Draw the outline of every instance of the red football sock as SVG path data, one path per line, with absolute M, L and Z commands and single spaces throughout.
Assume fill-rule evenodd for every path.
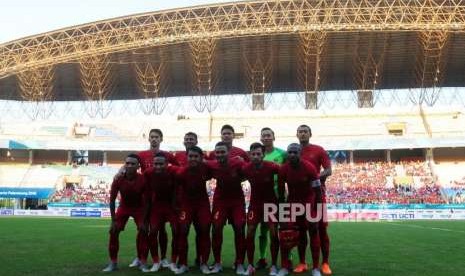
M 306 250 L 308 242 L 307 235 L 306 231 L 300 231 L 300 238 L 298 246 L 298 250 L 299 258 L 300 263 L 306 263 Z
M 199 233 L 197 234 L 199 242 L 200 258 L 200 260 L 199 260 L 201 264 L 207 264 L 209 257 L 211 248 L 210 229 L 210 225 L 206 225 L 202 227 L 199 227 Z
M 253 264 L 254 262 L 255 244 L 255 235 L 253 234 L 249 235 L 249 233 L 246 240 L 247 248 L 246 247 L 247 254 L 247 259 L 249 264 Z
M 246 247 L 244 226 L 233 226 L 234 234 L 235 238 L 236 258 L 236 264 L 243 264 L 244 262 Z
M 154 263 L 158 263 L 159 262 L 158 247 L 158 242 L 157 238 L 158 234 L 157 232 L 153 233 L 152 231 L 149 236 L 149 246 L 152 257 Z
M 117 261 L 117 257 L 119 249 L 119 234 L 110 233 L 109 244 L 108 248 L 111 261 L 114 263 L 118 262 Z
M 148 241 L 148 237 L 146 233 L 141 233 L 143 232 L 138 231 L 136 241 L 137 250 L 137 254 L 139 259 L 142 264 L 146 264 L 147 260 L 148 253 L 149 249 Z
M 310 240 L 310 246 L 312 255 L 313 269 L 318 268 L 319 268 L 320 250 L 320 243 L 319 236 L 318 232 L 314 232 L 316 233 L 311 233 Z
M 276 265 L 277 264 L 277 260 L 279 249 L 279 239 L 276 237 L 275 239 L 271 238 L 270 248 L 272 261 L 272 265 Z
M 178 238 L 178 246 L 179 260 L 179 264 L 182 265 L 187 265 L 188 242 L 187 237 L 188 239 L 188 233 L 189 225 L 184 225 L 184 224 L 180 226 Z
M 286 248 L 281 247 L 281 267 L 290 270 L 291 266 L 290 265 L 289 254 L 289 250 Z
M 321 224 L 320 222 L 319 233 L 320 240 L 321 246 L 321 250 L 323 259 L 323 263 L 329 263 L 330 243 L 329 235 L 328 234 L 327 230 L 327 226 Z
M 215 225 L 214 228 L 212 236 L 212 246 L 215 263 L 221 263 L 221 250 L 223 239 L 223 225 Z

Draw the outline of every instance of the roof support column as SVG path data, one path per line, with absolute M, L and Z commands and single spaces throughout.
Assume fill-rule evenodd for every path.
M 111 110 L 111 102 L 106 100 L 113 90 L 114 84 L 114 77 L 110 60 L 109 55 L 104 54 L 102 55 L 98 55 L 86 57 L 79 60 L 81 79 L 81 85 L 84 93 L 88 101 L 85 104 L 85 109 L 89 116 L 92 118 L 99 116 L 103 118 L 107 117 Z
M 164 60 L 161 50 L 157 50 L 156 56 L 148 56 L 147 60 L 135 64 L 134 69 L 136 76 L 137 85 L 144 98 L 141 102 L 142 111 L 147 115 L 154 114 L 160 115 L 166 107 L 167 100 L 164 96 L 168 86 L 166 70 L 167 64 Z
M 190 42 L 191 55 L 192 61 L 192 73 L 193 89 L 195 94 L 193 99 L 196 110 L 202 113 L 205 109 L 210 112 L 216 109 L 218 104 L 217 99 L 215 96 L 215 91 L 219 78 L 218 74 L 216 50 L 217 40 L 213 38 L 194 40 Z
M 306 109 L 318 109 L 318 93 L 320 89 L 322 81 L 322 75 L 321 73 L 324 68 L 324 61 L 326 60 L 327 46 L 327 33 L 323 31 L 313 31 L 315 32 L 301 33 L 299 35 L 298 62 L 298 75 L 300 84 L 305 92 L 305 98 L 304 105 Z
M 267 37 L 262 37 L 252 41 L 244 42 L 242 45 L 242 50 L 243 54 L 242 57 L 244 66 L 247 90 L 252 96 L 252 110 L 265 110 L 266 107 L 265 102 L 265 95 L 269 90 L 271 86 L 273 67 L 273 51 L 271 38 Z
M 449 35 L 448 31 L 423 31 L 418 33 L 418 41 L 420 45 L 416 59 L 415 74 L 417 83 L 416 84 L 421 90 L 419 97 L 419 99 L 413 99 L 415 103 L 420 104 L 425 103 L 429 106 L 434 105 L 439 96 L 441 85 L 444 78 L 445 64 L 445 59 L 447 55 L 446 47 Z
M 21 96 L 24 100 L 29 101 L 26 106 L 27 115 L 34 120 L 39 117 L 43 119 L 49 118 L 53 111 L 51 107 L 53 98 L 53 90 L 55 78 L 55 73 L 54 66 L 48 66 L 44 67 L 38 68 L 22 72 L 17 75 Z
M 370 108 L 374 106 L 374 97 L 373 93 L 380 81 L 386 52 L 389 42 L 389 36 L 386 34 L 374 34 L 358 33 L 358 42 L 354 52 L 353 73 L 354 82 L 357 90 L 356 96 L 358 108 Z M 381 51 L 376 51 L 377 48 L 381 48 Z

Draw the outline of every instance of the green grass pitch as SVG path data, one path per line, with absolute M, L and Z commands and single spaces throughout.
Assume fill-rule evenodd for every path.
M 331 264 L 334 275 L 465 275 L 465 221 L 398 221 L 394 222 L 369 222 L 349 223 L 339 222 L 330 224 L 331 248 Z M 5 217 L 0 219 L 0 275 L 102 275 L 101 271 L 108 262 L 107 244 L 109 220 L 99 219 L 30 218 Z M 135 227 L 131 220 L 125 231 L 120 236 L 120 269 L 111 275 L 142 275 L 140 271 L 127 267 L 135 254 Z M 235 275 L 231 268 L 234 255 L 234 248 L 231 228 L 227 226 L 225 230 L 223 249 L 224 275 Z M 191 267 L 191 271 L 186 275 L 201 275 L 196 268 Z M 175 275 L 165 270 L 153 274 L 164 275 Z M 189 262 L 193 263 L 193 247 L 191 246 Z M 267 271 L 258 271 L 257 275 L 267 275 Z M 310 261 L 310 253 L 307 249 L 307 260 Z M 190 243 L 192 244 L 193 238 L 191 229 Z

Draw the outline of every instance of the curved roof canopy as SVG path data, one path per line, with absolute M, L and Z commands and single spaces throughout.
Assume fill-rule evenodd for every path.
M 0 98 L 15 100 L 93 100 L 151 98 L 165 96 L 234 94 L 239 93 L 261 94 L 274 92 L 303 91 L 314 92 L 337 89 L 367 91 L 389 88 L 421 88 L 443 86 L 465 86 L 465 0 L 268 0 L 231 3 L 154 12 L 100 21 L 25 38 L 0 45 Z

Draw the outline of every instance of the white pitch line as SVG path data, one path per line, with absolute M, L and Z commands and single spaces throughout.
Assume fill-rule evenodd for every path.
M 464 233 L 465 233 L 465 231 L 449 229 L 447 228 L 428 227 L 412 224 L 405 224 L 390 222 L 379 222 L 381 223 L 391 225 L 402 226 L 404 227 L 417 228 L 431 230 L 435 230 L 447 232 Z

